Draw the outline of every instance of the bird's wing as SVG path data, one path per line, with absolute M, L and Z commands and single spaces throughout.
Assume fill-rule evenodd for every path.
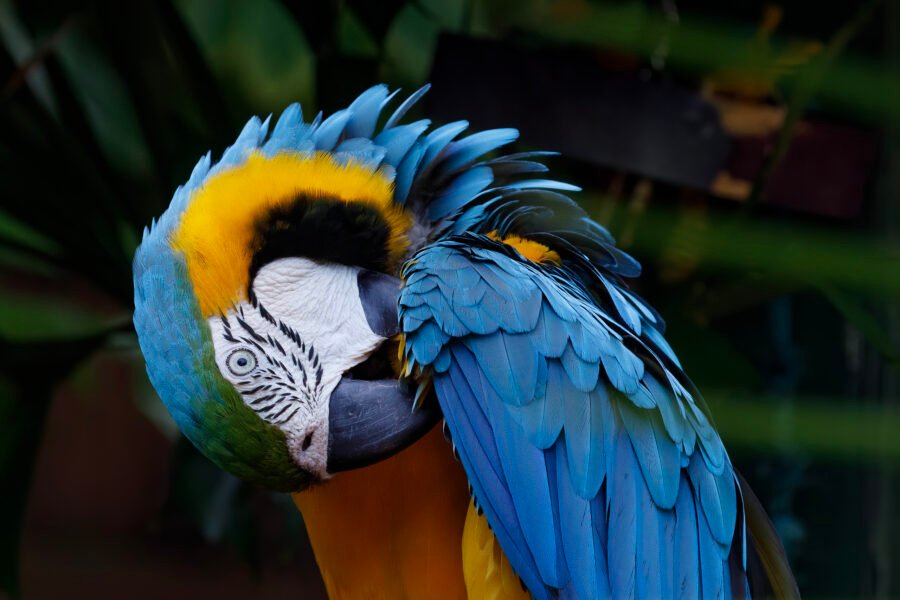
M 407 372 L 430 378 L 476 500 L 516 572 L 536 598 L 552 598 L 556 589 L 577 597 L 720 598 L 749 595 L 745 573 L 746 539 L 741 500 L 732 466 L 718 436 L 660 332 L 661 324 L 655 313 L 614 278 L 596 275 L 592 282 L 563 265 L 532 263 L 508 245 L 478 234 L 464 233 L 427 246 L 406 265 L 400 307 Z

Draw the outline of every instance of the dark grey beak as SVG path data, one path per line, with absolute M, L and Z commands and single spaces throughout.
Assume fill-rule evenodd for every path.
M 396 454 L 419 439 L 436 424 L 440 416 L 439 406 L 432 401 L 412 410 L 413 394 L 403 389 L 398 380 L 379 380 L 375 381 L 343 379 L 334 390 L 330 399 L 328 455 L 327 468 L 330 474 L 369 465 Z
M 385 338 L 389 338 L 399 333 L 398 312 L 398 306 L 400 290 L 402 283 L 398 278 L 379 272 L 364 269 L 359 272 L 357 281 L 360 298 L 368 324 L 373 332 Z
M 327 469 L 331 473 L 367 466 L 396 454 L 419 439 L 433 427 L 440 417 L 440 411 L 435 402 L 413 409 L 413 393 L 406 390 L 400 381 L 392 379 L 372 380 L 343 378 L 330 397 L 328 456 Z M 365 269 L 360 271 L 357 280 L 360 299 L 368 325 L 375 334 L 390 339 L 399 332 L 398 309 L 401 281 L 396 277 Z

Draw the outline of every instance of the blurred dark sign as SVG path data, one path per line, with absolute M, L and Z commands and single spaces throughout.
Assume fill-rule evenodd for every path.
M 691 90 L 664 83 L 640 81 L 633 73 L 612 73 L 600 69 L 595 61 L 583 54 L 532 53 L 499 42 L 454 36 L 441 36 L 435 56 L 432 75 L 433 89 L 429 94 L 431 114 L 440 120 L 467 119 L 477 128 L 508 126 L 519 128 L 526 143 L 596 164 L 642 174 L 654 178 L 689 187 L 707 189 L 729 158 L 729 141 L 721 127 L 715 108 Z
M 602 167 L 629 172 L 685 187 L 708 190 L 713 195 L 740 201 L 746 199 L 755 176 L 773 146 L 780 120 L 769 130 L 751 135 L 724 128 L 718 107 L 688 86 L 642 77 L 635 60 L 602 61 L 586 51 L 531 51 L 502 42 L 444 34 L 439 40 L 432 71 L 433 90 L 428 94 L 430 114 L 440 121 L 468 119 L 475 128 L 517 127 L 528 145 L 559 152 Z M 768 181 L 765 203 L 827 217 L 854 218 L 859 215 L 876 156 L 877 139 L 871 132 L 843 125 L 806 121 L 799 123 L 790 147 Z M 761 111 L 781 111 L 782 121 L 784 109 L 756 101 Z
M 860 215 L 868 184 L 874 171 L 877 155 L 877 136 L 872 132 L 849 126 L 828 123 L 817 120 L 801 121 L 795 129 L 790 146 L 768 180 L 765 200 L 768 204 L 831 218 L 854 219 Z M 775 144 L 774 135 L 763 137 L 742 137 L 733 139 L 733 148 L 727 171 L 734 179 L 751 181 L 762 166 L 765 157 Z

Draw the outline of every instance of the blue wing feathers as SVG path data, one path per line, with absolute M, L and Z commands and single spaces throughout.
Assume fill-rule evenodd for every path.
M 397 167 L 430 124 L 429 120 L 422 120 L 414 123 L 404 125 L 385 130 L 379 134 L 371 141 L 375 144 L 384 147 L 385 151 L 384 163 Z
M 442 126 L 435 129 L 427 135 L 424 141 L 425 147 L 425 154 L 422 163 L 424 168 L 430 167 L 434 161 L 453 139 L 467 129 L 469 125 L 467 121 L 457 121 Z
M 719 476 L 710 472 L 701 461 L 700 457 L 695 455 L 692 459 L 688 471 L 692 483 L 699 496 L 701 506 L 710 530 L 714 538 L 721 544 L 726 547 L 731 543 L 733 537 L 736 519 L 737 502 L 734 477 L 730 470 L 724 470 Z
M 649 409 L 658 408 L 662 411 L 662 406 L 658 406 L 655 398 L 647 386 L 645 379 L 641 379 L 637 385 L 637 389 L 632 393 L 627 394 L 628 398 L 635 407 Z M 664 401 L 663 404 L 667 404 L 669 403 Z M 650 375 L 645 376 L 650 378 Z
M 415 361 L 420 364 L 431 364 L 443 348 L 444 344 L 449 338 L 432 319 L 423 323 L 415 332 L 416 340 L 416 344 L 410 347 L 414 348 L 415 356 Z
M 636 485 L 643 488 L 639 497 L 637 508 L 638 518 L 640 522 L 638 529 L 641 535 L 638 541 L 640 549 L 637 554 L 636 585 L 638 598 L 644 598 L 654 600 L 666 597 L 663 593 L 663 575 L 669 573 L 663 562 L 663 550 L 665 543 L 663 536 L 663 529 L 669 511 L 663 511 L 652 501 L 647 492 L 646 478 L 636 477 Z
M 611 441 L 613 434 L 611 404 L 605 384 L 599 382 L 591 394 L 583 394 L 570 388 L 561 398 L 565 407 L 565 440 L 568 451 L 569 463 L 569 473 L 576 493 L 587 500 L 595 497 L 606 475 L 608 455 L 613 448 Z M 554 402 L 552 398 L 546 402 Z
M 441 320 L 441 329 L 448 335 L 452 337 L 459 337 L 464 336 L 471 332 L 471 328 L 467 327 L 456 315 L 451 312 L 447 312 L 447 318 Z
M 604 280 L 603 284 L 613 302 L 616 310 L 628 326 L 639 336 L 641 335 L 641 315 L 636 306 L 629 302 L 619 288 L 609 281 Z
M 605 539 L 601 539 L 599 531 L 605 531 L 605 505 L 596 515 L 592 505 L 592 501 L 577 493 L 572 484 L 565 444 L 560 443 L 555 449 L 555 475 L 559 509 L 559 529 L 567 534 L 561 537 L 564 552 L 576 598 L 608 598 L 610 593 Z M 602 523 L 595 523 L 595 519 L 602 519 Z
M 586 320 L 582 321 L 574 321 L 568 325 L 568 335 L 572 348 L 579 359 L 585 362 L 596 363 L 604 353 L 611 354 L 615 352 L 615 346 L 610 343 L 609 335 L 600 324 Z
M 565 403 L 557 401 L 544 401 L 545 398 L 561 398 L 555 395 L 558 388 L 554 386 L 554 380 L 560 376 L 561 368 L 552 362 L 546 366 L 547 371 L 544 391 L 540 394 L 530 403 L 510 408 L 510 413 L 517 421 L 531 442 L 536 446 L 543 449 L 548 448 L 555 443 L 559 436 L 565 419 L 564 412 Z
M 479 335 L 487 335 L 495 333 L 500 328 L 500 324 L 496 318 L 489 312 L 483 309 L 483 305 L 479 304 L 474 306 L 460 305 L 455 307 L 455 314 L 469 329 L 471 333 Z
M 450 298 L 454 305 L 474 306 L 480 303 L 486 292 L 486 287 L 483 283 L 479 282 L 473 285 L 467 285 L 463 282 L 460 282 L 460 285 L 454 287 L 450 292 Z M 464 272 L 471 274 L 468 270 Z
M 384 126 L 385 130 L 395 127 L 413 105 L 421 99 L 430 89 L 430 84 L 426 84 L 420 88 L 406 99 L 395 111 L 386 122 Z
M 541 579 L 549 586 L 556 588 L 564 587 L 569 578 L 561 548 L 557 541 L 557 511 L 555 507 L 556 489 L 549 482 L 549 475 L 544 451 L 531 444 L 520 432 L 519 427 L 508 415 L 504 406 L 498 404 L 493 406 L 492 423 L 502 423 L 504 427 L 494 428 L 501 464 L 509 485 L 510 493 L 520 522 L 529 522 L 529 527 L 523 528 L 524 537 L 536 561 Z
M 515 160 L 509 160 L 505 158 L 501 160 L 496 160 L 488 161 L 476 164 L 490 166 L 494 174 L 495 179 L 499 181 L 503 181 L 514 176 L 525 174 L 546 172 L 550 169 L 542 163 L 533 161 Z
M 614 598 L 629 598 L 636 597 L 635 581 L 637 566 L 638 539 L 640 535 L 638 513 L 640 499 L 638 493 L 637 478 L 639 474 L 631 446 L 624 438 L 620 438 L 616 444 L 616 451 L 613 461 L 617 467 L 610 471 L 608 481 L 609 524 L 608 555 L 611 593 Z
M 718 600 L 725 598 L 725 587 L 727 563 L 722 559 L 722 549 L 710 532 L 707 519 L 703 519 L 703 515 L 697 514 L 700 566 L 701 598 Z M 699 499 L 695 496 L 695 504 Z
M 441 169 L 449 173 L 474 163 L 481 156 L 513 141 L 518 137 L 518 131 L 514 129 L 497 129 L 478 132 L 458 141 L 452 142 L 447 146 L 442 159 Z
M 667 391 L 652 373 L 645 373 L 642 382 L 642 386 L 653 399 L 653 405 L 658 408 L 665 430 L 675 444 L 681 445 L 685 439 L 687 426 L 685 410 L 682 404 L 671 397 L 671 393 Z M 691 449 L 682 449 L 682 452 L 688 455 L 693 454 Z M 649 408 L 649 406 L 642 406 L 642 408 Z
M 399 162 L 396 169 L 395 182 L 395 201 L 402 205 L 406 203 L 409 193 L 411 189 L 416 175 L 425 153 L 425 146 L 420 142 L 416 142 L 403 158 Z
M 674 510 L 662 510 L 657 508 L 659 517 L 657 521 L 659 529 L 660 549 L 660 565 L 658 573 L 660 589 L 660 598 L 673 599 L 675 595 L 674 578 L 675 552 L 675 531 L 677 522 Z
M 567 336 L 564 323 L 548 305 L 544 304 L 541 308 L 539 315 L 531 336 L 531 340 L 537 351 L 543 356 L 556 358 L 561 356 L 567 344 Z
M 577 389 L 586 392 L 592 391 L 595 387 L 597 383 L 600 368 L 598 363 L 585 361 L 579 358 L 573 348 L 570 342 L 566 347 L 561 357 L 561 361 L 570 380 L 571 385 Z
M 479 373 L 483 373 L 485 377 L 497 395 L 504 403 L 517 404 L 525 403 L 530 397 L 526 398 L 522 392 L 522 379 L 535 380 L 537 367 L 533 356 L 524 356 L 526 352 L 522 353 L 526 360 L 520 365 L 515 362 L 516 357 L 508 354 L 509 350 L 518 351 L 515 344 L 506 344 L 506 335 L 501 333 L 486 336 L 472 336 L 465 339 L 464 343 L 475 356 L 482 357 L 491 357 L 479 364 Z M 521 376 L 517 368 L 521 368 L 528 371 Z M 511 367 L 516 364 L 516 369 Z
M 354 137 L 346 139 L 338 144 L 332 153 L 332 158 L 341 164 L 347 164 L 351 162 L 357 163 L 375 170 L 381 165 L 386 153 L 385 147 L 375 145 L 372 141 L 367 138 Z
M 583 286 L 581 276 L 559 267 L 537 266 L 482 235 L 467 234 L 436 242 L 415 256 L 404 269 L 400 311 L 406 333 L 407 359 L 434 370 L 436 392 L 477 498 L 513 566 L 537 598 L 561 590 L 561 597 L 716 598 L 732 592 L 728 559 L 736 525 L 737 502 L 732 470 L 718 436 L 681 379 L 682 374 L 648 334 L 663 324 L 651 311 L 644 311 L 618 287 L 620 309 L 613 300 L 604 309 Z M 626 318 L 603 311 L 630 312 Z M 640 355 L 631 350 L 642 345 L 647 351 Z M 441 355 L 440 343 L 451 350 Z
M 697 516 L 696 512 L 697 508 L 693 500 L 691 490 L 686 477 L 682 474 L 679 484 L 679 492 L 675 510 L 676 521 L 674 538 L 675 546 L 675 553 L 673 570 L 674 584 L 674 597 L 680 600 L 692 600 L 701 597 Z
M 331 151 L 337 144 L 351 115 L 348 108 L 334 113 L 324 120 L 314 133 L 313 137 L 316 143 L 316 149 L 323 151 Z
M 680 451 L 665 431 L 658 411 L 638 408 L 629 402 L 619 402 L 617 404 L 625 428 L 638 458 L 638 462 L 653 499 L 653 504 L 668 510 L 673 507 L 677 497 L 681 468 Z
M 437 220 L 445 217 L 451 213 L 456 211 L 489 186 L 493 181 L 493 173 L 489 167 L 478 167 L 467 171 L 451 181 L 448 185 L 428 207 L 428 215 L 430 219 Z
M 435 377 L 435 388 L 465 469 L 478 474 L 470 479 L 475 495 L 508 558 L 533 595 L 538 598 L 551 598 L 549 590 L 538 574 L 538 568 L 520 527 L 516 520 L 516 513 L 495 443 L 481 444 L 479 440 L 492 438 L 491 425 L 481 407 L 482 401 L 479 397 L 491 396 L 491 392 L 480 385 L 472 386 L 468 374 L 476 364 L 475 359 L 466 349 L 455 347 L 452 352 L 454 358 L 447 373 Z
M 513 191 L 535 188 L 543 190 L 581 191 L 581 188 L 567 183 L 553 180 L 541 179 L 528 179 L 509 183 L 503 187 L 507 190 Z
M 345 133 L 346 137 L 372 137 L 378 118 L 388 96 L 388 88 L 384 85 L 376 85 L 361 94 L 347 109 L 351 116 L 346 125 Z
M 626 347 L 621 343 L 612 342 L 605 346 L 610 352 L 600 357 L 605 372 L 616 389 L 626 394 L 635 394 L 638 390 L 638 385 L 643 375 L 644 366 L 642 361 Z

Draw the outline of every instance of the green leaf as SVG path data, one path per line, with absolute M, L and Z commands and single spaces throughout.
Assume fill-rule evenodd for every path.
M 344 7 L 340 12 L 338 24 L 338 42 L 341 53 L 350 56 L 377 57 L 379 50 L 378 46 L 352 10 Z
M 369 32 L 374 40 L 376 46 L 381 46 L 398 13 L 410 3 L 405 0 L 383 0 L 379 2 L 373 2 L 365 0 L 348 0 L 347 4 L 351 7 L 354 17 L 358 16 L 359 24 Z
M 62 303 L 59 298 L 51 295 L 28 293 L 15 293 L 0 289 L 0 337 L 16 342 L 74 339 L 81 338 L 109 330 L 113 327 L 129 323 L 130 319 L 125 315 L 111 316 L 105 311 L 73 303 Z
M 123 83 L 109 63 L 108 59 L 90 39 L 76 30 L 66 37 L 60 47 L 60 62 L 89 124 L 107 161 L 119 171 L 133 177 L 145 177 L 151 175 L 152 163 L 138 120 Z
M 217 0 L 180 0 L 176 5 L 204 56 L 220 81 L 229 83 L 225 87 L 247 102 L 242 104 L 240 119 L 246 119 L 253 112 L 263 114 L 279 111 L 292 102 L 301 102 L 306 108 L 312 105 L 314 88 L 315 58 L 302 32 L 282 5 L 271 0 L 249 3 L 232 0 L 221 2 Z M 232 131 L 228 137 L 229 144 L 233 136 Z
M 59 254 L 60 250 L 59 246 L 52 240 L 46 237 L 31 227 L 12 216 L 4 210 L 0 210 L 0 239 L 4 239 L 27 248 L 35 249 L 43 253 L 52 254 Z
M 398 15 L 387 34 L 385 41 L 384 69 L 387 79 L 412 86 L 420 86 L 427 80 L 439 31 L 438 26 L 418 8 L 408 5 Z

